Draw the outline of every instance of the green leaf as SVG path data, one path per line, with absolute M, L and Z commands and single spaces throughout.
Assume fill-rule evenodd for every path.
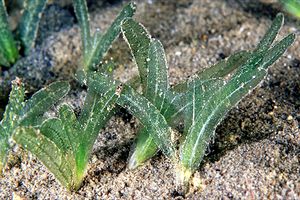
M 224 60 L 200 73 L 194 79 L 175 86 L 171 91 L 168 87 L 167 72 L 166 74 L 167 65 L 164 57 L 164 53 L 161 45 L 151 38 L 143 26 L 131 19 L 125 20 L 122 25 L 123 34 L 131 49 L 140 73 L 145 96 L 151 103 L 159 113 L 151 115 L 145 103 L 141 103 L 144 99 L 137 97 L 140 95 L 125 85 L 121 93 L 117 103 L 126 108 L 141 121 L 144 127 L 140 129 L 135 150 L 129 162 L 129 167 L 134 168 L 156 153 L 157 148 L 155 142 L 165 154 L 169 155 L 166 146 L 172 147 L 173 142 L 167 133 L 159 139 L 162 134 L 157 130 L 149 128 L 152 125 L 146 123 L 152 118 L 157 119 L 160 115 L 167 123 L 163 123 L 167 126 L 174 120 L 184 114 L 184 123 L 185 127 L 184 134 L 185 141 L 180 146 L 180 175 L 185 181 L 189 179 L 193 172 L 199 165 L 204 155 L 206 148 L 214 134 L 216 127 L 221 121 L 225 117 L 226 113 L 263 80 L 267 73 L 267 68 L 277 60 L 293 42 L 295 38 L 294 33 L 288 36 L 271 48 L 270 48 L 283 22 L 283 17 L 280 13 L 256 49 L 252 52 L 244 51 L 236 53 Z M 165 112 L 170 104 L 176 109 Z M 171 155 L 176 155 L 176 153 L 171 153 Z M 160 124 L 155 126 L 162 127 Z M 164 145 L 165 142 L 170 144 Z
M 198 73 L 198 79 L 203 80 L 211 79 L 216 78 L 223 78 L 228 75 L 236 69 L 246 61 L 249 57 L 251 53 L 252 52 L 245 51 L 241 51 L 236 53 L 235 53 L 224 60 L 221 61 L 215 65 L 212 66 L 206 69 L 202 72 Z
M 254 53 L 260 53 L 264 52 L 268 50 L 275 39 L 279 31 L 282 26 L 284 21 L 284 17 L 282 13 L 278 13 L 280 14 L 277 14 L 275 19 L 274 19 L 272 24 L 271 25 L 271 26 L 259 43 Z
M 187 83 L 187 87 L 186 98 L 185 102 L 186 102 L 185 106 L 182 108 L 185 108 L 184 113 L 185 117 L 184 124 L 184 128 L 185 128 L 184 132 L 185 136 L 187 133 L 189 128 L 194 126 L 196 121 L 196 117 L 199 112 L 205 104 L 207 99 L 210 99 L 214 94 L 217 90 L 225 84 L 225 81 L 218 79 L 201 80 L 195 79 L 197 80 L 192 80 Z
M 93 71 L 97 69 L 97 67 L 103 59 L 115 39 L 117 38 L 121 31 L 121 22 L 126 18 L 131 17 L 134 15 L 136 7 L 134 3 L 129 3 L 124 7 L 120 13 L 106 32 L 100 37 L 100 34 L 97 30 L 92 38 L 90 38 L 88 49 L 89 50 L 83 50 L 87 52 L 87 53 L 84 58 L 84 69 L 86 72 L 89 71 Z M 85 25 L 86 27 L 88 23 L 86 21 Z M 86 36 L 88 34 L 86 33 L 85 33 Z M 80 12 L 84 12 L 86 11 L 82 11 Z M 82 38 L 85 37 L 84 35 Z M 84 34 L 83 32 L 81 33 Z
M 147 76 L 146 75 L 147 83 L 147 88 L 145 92 L 146 99 L 147 98 L 152 102 L 156 103 L 156 98 L 162 95 L 159 95 L 160 92 L 167 93 L 169 88 L 168 73 L 167 63 L 164 50 L 162 44 L 157 40 L 153 39 L 150 44 L 149 51 L 148 50 L 147 66 L 149 72 Z M 160 107 L 160 104 L 155 106 Z
M 206 148 L 214 134 L 216 127 L 221 120 L 225 117 L 226 113 L 263 80 L 267 73 L 267 68 L 277 60 L 293 42 L 295 38 L 293 33 L 282 40 L 272 48 L 265 52 L 254 51 L 254 52 L 244 65 L 240 67 L 232 78 L 228 82 L 228 83 L 218 88 L 210 97 L 205 99 L 200 108 L 196 110 L 197 115 L 195 119 L 194 125 L 192 124 L 189 129 L 185 142 L 181 145 L 180 152 L 181 165 L 186 169 L 193 171 L 198 167 L 204 155 Z
M 9 144 L 9 139 L 4 128 L 3 128 L 1 124 L 0 127 L 0 175 L 2 175 L 3 171 L 7 161 L 7 153 L 10 147 Z
M 269 50 L 267 52 L 264 56 L 263 61 L 263 63 L 260 69 L 267 69 L 267 67 L 271 65 L 281 57 L 288 47 L 292 45 L 292 44 L 295 40 L 296 35 L 293 33 L 291 33 L 279 42 L 273 47 Z
M 132 154 L 131 153 L 130 158 L 128 162 L 128 168 L 130 169 L 134 169 L 139 166 L 141 165 L 147 160 L 154 156 L 159 149 L 152 137 L 148 132 L 147 128 L 143 127 L 138 131 L 138 134 L 134 148 L 134 150 Z
M 59 112 L 59 118 L 51 118 L 44 121 L 39 129 L 40 129 L 41 133 L 55 143 L 55 145 L 63 152 L 61 153 L 66 153 L 70 151 L 75 153 L 77 146 L 76 148 L 76 143 L 77 141 L 75 140 L 77 135 L 76 131 L 74 131 L 78 126 L 76 118 L 74 113 L 68 105 L 65 104 L 60 107 Z
M 158 109 L 147 99 L 136 92 L 131 88 L 127 85 L 118 83 L 115 81 L 110 80 L 107 76 L 95 73 L 92 77 L 93 81 L 90 81 L 91 84 L 98 83 L 99 87 L 94 86 L 90 88 L 101 94 L 103 92 L 103 88 L 108 88 L 113 87 L 116 93 L 119 97 L 116 101 L 116 103 L 125 108 L 136 117 L 137 117 L 149 133 L 154 133 L 151 135 L 156 143 L 160 148 L 166 156 L 173 158 L 175 155 L 175 148 L 173 144 L 171 139 L 173 135 L 171 128 L 168 125 L 164 117 L 160 113 Z
M 47 0 L 24 0 L 23 7 L 23 12 L 20 23 L 19 24 L 18 31 L 20 39 L 24 48 L 25 55 L 28 55 L 30 51 L 34 45 L 37 34 L 39 23 L 43 12 L 47 2 Z
M 136 64 L 137 64 L 141 81 L 143 89 L 143 91 L 145 91 L 147 83 L 147 70 L 148 72 L 147 62 L 151 38 L 146 29 L 139 23 L 130 18 L 125 20 L 124 20 L 121 26 L 123 35 L 129 46 L 133 55 Z
M 251 52 L 247 51 L 242 51 L 235 53 L 227 58 L 208 68 L 201 72 L 197 73 L 197 77 L 194 79 L 203 80 L 201 81 L 207 80 L 224 78 L 228 75 L 235 71 L 238 67 L 245 63 L 249 58 L 251 54 Z M 172 89 L 172 91 L 183 93 L 187 91 L 187 82 L 183 82 L 174 86 Z
M 81 33 L 81 39 L 83 46 L 83 50 L 84 58 L 88 56 L 91 46 L 91 39 L 90 26 L 89 22 L 90 20 L 89 18 L 87 5 L 86 0 L 73 0 L 72 3 L 73 1 L 74 10 L 80 27 Z
M 80 125 L 74 112 L 70 106 L 66 104 L 63 104 L 59 109 L 59 118 L 61 121 L 65 132 L 64 141 L 68 142 L 68 146 L 72 151 L 75 155 L 75 153 L 78 147 L 78 143 L 82 142 L 81 141 L 81 134 L 77 131 L 81 129 L 81 125 Z
M 4 53 L 3 48 L 2 50 L 0 45 L 0 66 L 5 66 L 6 67 L 10 66 L 10 64 L 6 57 L 5 58 L 3 51 Z M 1 44 L 1 40 L 0 42 Z
M 23 108 L 24 106 L 25 90 L 23 84 L 24 83 L 21 83 L 20 79 L 15 79 L 17 80 L 12 81 L 12 89 L 10 93 L 9 102 L 7 106 L 6 107 L 5 111 L 1 124 L 4 129 L 7 136 L 10 136 L 10 134 L 14 128 L 18 125 L 19 118 L 19 114 Z
M 67 94 L 70 88 L 69 84 L 67 82 L 63 82 L 57 81 L 59 82 L 55 82 L 44 88 L 35 93 L 28 101 L 26 101 L 25 105 L 20 114 L 20 122 L 22 126 L 34 125 L 37 121 L 40 116 L 44 114 L 46 110 L 47 110 L 54 104 Z
M 94 92 L 97 87 L 89 88 L 97 83 L 92 81 L 93 78 L 89 78 L 88 85 L 89 87 L 87 96 L 79 120 L 77 120 L 75 113 L 68 105 L 64 104 L 59 108 L 59 117 L 45 120 L 40 127 L 33 128 L 27 124 L 18 129 L 18 134 L 13 138 L 26 149 L 36 155 L 64 186 L 70 190 L 78 190 L 85 175 L 89 157 L 91 153 L 93 145 L 98 135 L 100 130 L 108 120 L 112 113 L 115 102 L 118 97 L 114 86 L 107 86 L 105 92 L 101 94 Z M 39 104 L 45 106 L 44 101 L 53 101 L 53 98 L 48 99 L 45 97 L 52 97 L 51 92 L 64 93 L 67 86 L 62 83 L 53 84 L 46 89 L 35 95 L 32 99 L 31 105 Z M 36 115 L 39 114 L 34 108 L 28 109 L 26 113 L 30 111 Z M 97 73 L 89 73 L 91 77 Z M 46 149 L 48 145 L 50 150 Z M 29 122 L 35 121 L 31 119 Z M 56 91 L 59 89 L 63 91 Z M 53 153 L 49 155 L 50 151 Z
M 23 146 L 27 150 L 28 150 L 38 158 L 55 176 L 63 185 L 70 187 L 71 179 L 73 175 L 71 161 L 72 160 L 66 159 L 68 156 L 59 149 L 57 145 L 38 130 L 31 127 L 21 127 L 17 129 L 16 133 L 13 138 L 19 144 Z
M 299 1 L 291 0 L 280 0 L 281 4 L 283 4 L 284 7 L 286 11 L 287 11 L 291 14 L 298 18 L 300 18 L 300 3 Z
M 155 142 L 167 157 L 171 157 L 171 158 L 175 156 L 175 148 L 173 142 L 172 144 L 172 139 L 173 135 L 172 130 L 167 123 L 166 119 L 162 116 L 158 109 L 149 101 L 144 97 L 140 95 L 128 86 L 124 85 L 123 90 L 117 102 L 121 106 L 125 108 L 136 117 L 137 117 L 153 138 Z
M 25 93 L 25 91 L 23 85 L 18 78 L 17 80 L 12 81 L 12 89 L 10 93 L 9 103 L 6 107 L 3 118 L 0 124 L 0 173 L 1 175 L 3 169 L 5 166 L 7 158 L 7 155 L 10 148 L 9 140 L 14 130 L 18 125 L 19 119 L 19 113 L 23 107 L 24 103 L 23 104 Z
M 0 0 L 0 56 L 0 64 L 8 68 L 11 64 L 15 63 L 19 56 L 18 49 L 16 44 L 14 40 L 12 32 L 10 30 L 9 25 L 7 19 L 7 14 L 4 0 Z
M 10 94 L 9 104 L 6 107 L 5 113 L 3 118 L 1 122 L 0 135 L 0 153 L 1 169 L 5 166 L 10 145 L 9 141 L 15 132 L 16 128 L 20 126 L 34 126 L 38 120 L 41 116 L 45 112 L 54 104 L 60 99 L 68 93 L 69 89 L 69 84 L 65 82 L 57 82 L 50 85 L 50 86 L 43 89 L 34 94 L 31 99 L 24 103 L 25 91 L 21 82 L 20 79 L 16 79 L 16 80 L 12 82 L 12 90 Z
M 107 122 L 113 113 L 114 106 L 117 96 L 115 93 L 115 88 L 112 86 L 106 91 L 100 95 L 95 92 L 89 88 L 88 92 L 80 118 L 80 122 L 82 130 L 84 134 L 81 138 L 81 149 L 78 155 L 78 160 L 83 160 L 77 162 L 82 163 L 86 163 L 92 149 L 94 143 L 98 135 L 100 130 Z M 86 152 L 87 153 L 83 153 L 83 151 Z M 79 158 L 81 156 L 83 158 Z M 79 164 L 82 165 L 84 164 Z

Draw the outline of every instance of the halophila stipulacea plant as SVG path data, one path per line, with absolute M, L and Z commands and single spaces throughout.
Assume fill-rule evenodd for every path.
M 9 102 L 7 106 L 2 120 L 0 123 L 0 174 L 1 174 L 6 164 L 9 151 L 11 147 L 11 139 L 16 132 L 17 128 L 21 126 L 35 126 L 40 123 L 44 113 L 52 106 L 68 93 L 69 89 L 69 84 L 65 82 L 55 82 L 44 88 L 35 93 L 29 100 L 25 101 L 25 90 L 23 84 L 20 79 L 17 79 L 12 82 L 12 89 L 10 95 Z
M 216 127 L 226 115 L 226 113 L 240 101 L 245 96 L 261 83 L 267 73 L 268 67 L 274 63 L 286 50 L 293 42 L 295 38 L 295 34 L 290 34 L 276 44 L 271 46 L 277 35 L 283 23 L 283 14 L 278 14 L 270 28 L 260 42 L 255 50 L 246 52 L 237 53 L 195 77 L 170 89 L 167 78 L 167 66 L 162 45 L 156 40 L 150 37 L 144 27 L 131 19 L 125 20 L 122 24 L 122 28 L 123 34 L 131 49 L 140 73 L 144 96 L 142 96 L 126 85 L 118 86 L 120 93 L 117 103 L 126 108 L 135 116 L 140 120 L 145 130 L 141 129 L 138 139 L 136 148 L 130 160 L 130 166 L 135 167 L 142 163 L 156 152 L 158 148 L 162 150 L 164 154 L 171 158 L 177 165 L 177 176 L 180 183 L 184 184 L 188 183 L 190 178 L 193 173 L 199 166 L 202 160 L 209 142 L 214 136 Z M 173 139 L 173 133 L 169 125 L 175 118 L 184 118 L 184 131 L 178 152 Z M 119 85 L 102 76 L 97 81 L 108 87 Z M 230 73 L 230 79 L 222 78 Z
M 20 127 L 14 137 L 15 141 L 36 156 L 60 182 L 64 186 L 70 190 L 78 190 L 85 175 L 89 157 L 91 153 L 93 145 L 101 129 L 109 119 L 112 113 L 117 95 L 113 87 L 107 89 L 100 95 L 93 92 L 88 81 L 88 91 L 82 111 L 78 119 L 70 106 L 63 104 L 59 109 L 59 115 L 58 117 L 46 119 L 39 127 L 24 126 Z
M 88 86 L 87 96 L 81 113 L 78 119 L 70 106 L 65 104 L 60 107 L 58 117 L 45 119 L 42 120 L 41 116 L 49 107 L 55 103 L 69 91 L 69 85 L 63 82 L 53 83 L 47 88 L 33 95 L 31 99 L 24 103 L 24 89 L 21 83 L 13 82 L 13 88 L 10 98 L 10 102 L 7 107 L 1 125 L 2 125 L 0 142 L 1 146 L 1 169 L 4 167 L 8 151 L 10 147 L 10 139 L 11 137 L 19 144 L 36 156 L 54 175 L 68 190 L 77 190 L 80 186 L 85 175 L 89 157 L 91 153 L 93 145 L 101 129 L 110 117 L 114 110 L 114 103 L 118 96 L 114 87 L 107 87 L 105 91 L 101 95 L 90 89 L 92 87 L 88 78 L 93 75 L 93 71 L 95 71 L 114 40 L 120 34 L 121 30 L 120 24 L 124 19 L 132 16 L 135 11 L 135 6 L 132 2 L 126 5 L 109 29 L 103 35 L 97 30 L 92 38 L 90 31 L 86 2 L 81 0 L 73 0 L 75 12 L 78 18 L 82 33 L 83 47 L 83 65 L 81 77 L 84 84 Z
M 24 0 L 23 5 L 23 12 L 20 23 L 17 29 L 17 35 L 21 42 L 21 46 L 24 50 L 24 54 L 27 55 L 32 47 L 33 47 L 37 32 L 40 19 L 47 2 L 47 0 Z M 15 41 L 12 31 L 10 30 L 7 18 L 7 14 L 4 0 L 0 0 L 0 65 L 3 66 L 8 67 L 15 63 L 19 56 L 19 46 L 17 41 Z
M 77 76 L 79 81 L 83 82 L 86 80 L 86 76 L 87 72 L 102 70 L 98 67 L 115 39 L 117 38 L 121 31 L 120 23 L 126 18 L 131 17 L 135 14 L 136 7 L 134 3 L 127 3 L 119 14 L 105 33 L 101 34 L 98 28 L 92 36 L 91 33 L 87 5 L 85 0 L 73 0 L 74 7 L 75 13 L 79 23 L 81 31 L 81 38 L 83 46 L 83 55 L 82 62 L 78 71 Z
M 0 169 L 4 166 L 12 137 L 19 144 L 36 156 L 60 182 L 64 186 L 70 190 L 77 190 L 80 186 L 85 175 L 89 158 L 94 143 L 101 129 L 113 113 L 116 104 L 125 108 L 137 118 L 142 124 L 137 140 L 136 148 L 129 161 L 129 167 L 134 168 L 140 165 L 153 156 L 159 149 L 176 164 L 176 174 L 181 184 L 186 184 L 203 159 L 207 146 L 214 135 L 216 127 L 225 116 L 227 112 L 260 83 L 266 75 L 268 67 L 276 61 L 294 41 L 296 35 L 292 33 L 271 47 L 283 22 L 283 14 L 278 14 L 272 25 L 255 50 L 239 52 L 233 55 L 185 82 L 170 88 L 168 77 L 168 68 L 163 46 L 158 40 L 151 38 L 144 27 L 130 18 L 135 13 L 135 7 L 131 2 L 124 8 L 107 32 L 102 35 L 97 31 L 91 37 L 86 2 L 83 0 L 73 0 L 76 15 L 80 24 L 83 47 L 83 57 L 78 79 L 88 86 L 87 95 L 81 112 L 77 118 L 71 107 L 66 104 L 61 105 L 58 110 L 58 116 L 46 119 L 40 116 L 61 98 L 66 95 L 69 90 L 69 85 L 64 82 L 56 82 L 36 93 L 29 100 L 24 102 L 24 89 L 19 80 L 14 81 L 9 103 L 6 109 L 0 128 Z M 139 70 L 142 89 L 142 94 L 126 84 L 114 80 L 102 69 L 97 68 L 115 38 L 119 35 L 120 30 L 128 43 Z M 184 122 L 184 132 L 178 146 L 174 132 L 177 122 Z
M 14 137 L 15 141 L 20 144 L 26 149 L 36 156 L 55 176 L 63 186 L 70 190 L 78 190 L 85 175 L 89 157 L 91 153 L 93 145 L 98 135 L 100 130 L 107 122 L 114 110 L 114 105 L 117 95 L 113 87 L 106 89 L 103 94 L 99 95 L 91 90 L 91 85 L 88 78 L 92 72 L 96 70 L 101 61 L 115 39 L 119 35 L 121 31 L 120 25 L 122 20 L 132 16 L 135 11 L 135 6 L 131 3 L 125 6 L 106 33 L 103 35 L 97 30 L 92 38 L 90 34 L 89 19 L 85 0 L 73 0 L 75 10 L 81 29 L 81 34 L 83 46 L 83 62 L 78 76 L 88 87 L 87 96 L 81 113 L 78 119 L 71 108 L 67 105 L 62 105 L 59 109 L 59 116 L 55 118 L 51 118 L 44 121 L 41 125 L 36 127 L 26 126 L 20 127 Z

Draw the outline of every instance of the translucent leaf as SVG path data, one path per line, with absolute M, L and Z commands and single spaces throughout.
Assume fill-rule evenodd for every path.
M 94 143 L 98 135 L 100 130 L 107 122 L 111 116 L 117 96 L 115 92 L 115 89 L 112 85 L 111 88 L 101 95 L 100 95 L 93 91 L 89 89 L 85 102 L 81 116 L 80 120 L 82 131 L 85 134 L 81 136 L 81 141 L 82 149 L 85 149 L 86 155 L 79 153 L 80 155 L 84 155 L 83 160 L 87 160 L 92 149 Z M 87 161 L 81 161 L 83 163 Z
M 263 61 L 263 63 L 260 69 L 266 69 L 281 57 L 288 47 L 295 41 L 295 37 L 296 37 L 294 33 L 292 33 L 287 36 L 279 42 L 276 44 L 269 50 L 267 52 L 264 56 Z
M 264 52 L 268 50 L 275 39 L 279 31 L 282 26 L 284 21 L 284 17 L 282 13 L 278 13 L 280 14 L 277 14 L 275 19 L 274 19 L 272 24 L 271 26 L 259 43 L 255 51 L 253 52 L 258 53 Z
M 198 73 L 198 79 L 203 80 L 211 79 L 216 78 L 222 78 L 226 76 L 232 72 L 245 62 L 249 57 L 251 54 L 251 52 L 246 51 L 243 51 L 235 53 L 224 60 L 221 61 L 215 65 L 212 66 L 206 69 L 202 72 Z
M 146 29 L 139 23 L 130 18 L 125 20 L 124 20 L 121 26 L 122 26 L 122 31 L 123 35 L 129 46 L 133 55 L 135 62 L 137 65 L 144 92 L 146 87 L 147 81 L 147 75 L 148 71 L 147 62 L 151 38 Z
M 189 129 L 185 142 L 181 145 L 180 152 L 181 165 L 185 168 L 189 169 L 192 171 L 198 167 L 204 155 L 207 146 L 211 138 L 213 137 L 215 129 L 218 124 L 224 117 L 229 110 L 234 106 L 246 95 L 262 81 L 266 74 L 267 67 L 274 63 L 285 51 L 290 46 L 296 37 L 292 34 L 282 40 L 269 50 L 264 52 L 255 51 L 247 61 L 240 67 L 232 78 L 226 84 L 219 88 L 212 94 L 210 98 L 205 99 L 202 104 L 201 108 L 196 110 L 197 115 L 195 119 L 194 125 L 192 124 Z
M 42 125 L 40 129 L 41 133 L 55 143 L 55 144 L 64 154 L 70 147 L 70 146 L 68 142 L 66 143 L 66 134 L 62 124 L 61 120 L 57 118 L 53 118 L 45 121 Z
M 3 172 L 3 170 L 5 166 L 7 159 L 7 153 L 9 149 L 9 145 L 8 141 L 9 139 L 3 127 L 0 124 L 0 176 Z
M 59 118 L 52 118 L 47 120 L 41 125 L 40 129 L 36 129 L 28 127 L 23 127 L 18 129 L 18 133 L 15 137 L 15 140 L 25 148 L 37 156 L 64 186 L 71 190 L 77 190 L 80 186 L 85 174 L 88 161 L 94 143 L 98 135 L 100 130 L 105 124 L 109 118 L 115 102 L 118 97 L 114 86 L 107 86 L 108 90 L 104 93 L 100 95 L 91 89 L 88 89 L 88 94 L 84 104 L 83 111 L 78 122 L 72 109 L 66 103 L 59 108 Z M 39 94 L 34 97 L 38 99 L 45 96 L 45 94 Z M 52 85 L 52 89 L 57 88 Z M 93 84 L 88 83 L 91 87 Z
M 164 153 L 166 155 L 170 157 L 175 156 L 175 148 L 171 140 L 173 134 L 171 129 L 168 125 L 164 117 L 160 113 L 158 109 L 149 101 L 144 97 L 139 94 L 127 85 L 121 84 L 111 80 L 105 76 L 100 74 L 94 74 L 93 80 L 97 80 L 98 84 L 106 88 L 113 87 L 115 91 L 115 94 L 119 97 L 116 101 L 116 103 L 125 108 L 136 117 L 137 117 L 149 133 L 154 133 L 151 135 L 156 143 Z M 96 91 L 101 94 L 102 91 Z M 92 87 L 90 88 L 95 89 L 96 87 Z M 103 87 L 98 87 L 99 89 Z
M 41 116 L 45 112 L 54 104 L 67 93 L 69 89 L 69 85 L 64 82 L 60 82 L 54 83 L 47 88 L 41 90 L 36 93 L 31 99 L 24 103 L 24 89 L 20 79 L 16 79 L 16 80 L 12 82 L 12 90 L 10 94 L 9 104 L 7 106 L 5 111 L 4 116 L 1 122 L 0 137 L 0 157 L 2 169 L 5 165 L 6 161 L 8 152 L 10 148 L 9 140 L 12 136 L 17 128 L 21 125 L 26 125 L 31 126 L 36 125 L 36 122 Z
M 3 118 L 0 124 L 0 175 L 6 163 L 7 157 L 8 152 L 10 148 L 9 140 L 13 133 L 14 129 L 18 126 L 19 122 L 19 115 L 18 115 L 24 104 L 23 104 L 25 93 L 23 85 L 18 78 L 16 80 L 12 82 L 12 89 L 10 93 L 9 103 L 7 105 L 4 113 Z
M 175 156 L 175 148 L 172 142 L 172 134 L 173 134 L 171 129 L 168 125 L 166 120 L 152 103 L 142 96 L 141 96 L 132 89 L 128 87 L 124 86 L 123 92 L 121 93 L 120 97 L 117 101 L 118 104 L 124 107 L 136 117 L 140 120 L 143 125 L 151 135 L 156 143 L 166 156 L 171 157 Z
M 91 46 L 91 41 L 90 26 L 89 22 L 90 20 L 89 18 L 87 5 L 86 0 L 73 0 L 73 5 L 76 16 L 77 19 L 80 27 L 81 33 L 81 39 L 83 46 L 83 51 L 84 57 L 87 57 L 89 53 Z
M 213 79 L 217 79 L 224 78 L 246 62 L 249 58 L 251 54 L 251 52 L 246 51 L 243 51 L 235 53 L 234 54 L 212 66 L 198 73 L 197 72 L 197 77 L 194 79 L 197 79 L 201 81 Z M 172 91 L 174 91 L 182 93 L 187 91 L 187 81 L 184 82 L 176 85 L 172 88 Z
M 9 67 L 9 65 L 15 63 L 19 55 L 17 46 L 14 40 L 13 35 L 9 27 L 9 26 L 7 18 L 7 14 L 5 6 L 5 2 L 4 0 L 0 0 L 0 53 L 2 58 L 1 59 L 1 65 L 6 66 L 4 67 Z
M 70 177 L 72 177 L 72 174 L 69 164 L 71 162 L 63 159 L 64 155 L 61 151 L 55 144 L 55 143 L 48 138 L 41 134 L 40 131 L 31 127 L 21 127 L 17 129 L 17 130 L 14 136 L 14 140 L 28 150 L 38 158 L 55 176 L 62 184 L 67 185 L 70 183 Z
M 186 102 L 185 106 L 182 108 L 185 108 L 184 112 L 185 117 L 184 124 L 185 132 L 184 130 L 185 135 L 190 127 L 195 125 L 196 117 L 199 112 L 205 104 L 206 102 L 204 101 L 207 101 L 211 99 L 216 91 L 225 84 L 225 81 L 224 81 L 220 79 L 212 79 L 201 81 L 203 80 L 195 79 L 197 80 L 192 80 L 187 83 L 188 84 L 187 88 L 186 97 L 185 103 Z
M 141 165 L 147 160 L 154 156 L 159 149 L 153 139 L 152 136 L 149 135 L 147 128 L 143 127 L 139 130 L 138 134 L 134 148 L 134 150 L 128 162 L 128 168 L 130 169 L 134 169 L 139 166 Z
M 23 84 L 24 83 L 21 83 L 20 79 L 15 79 L 17 80 L 12 81 L 12 89 L 10 93 L 9 102 L 6 107 L 5 110 L 1 124 L 5 131 L 4 135 L 10 136 L 12 131 L 18 124 L 20 111 L 23 109 L 24 104 L 25 90 Z
M 65 134 L 64 139 L 68 145 L 67 145 L 72 151 L 75 155 L 76 150 L 77 152 L 78 145 L 81 141 L 81 137 L 82 137 L 79 131 L 81 129 L 81 125 L 78 122 L 76 116 L 74 112 L 70 106 L 66 104 L 63 104 L 59 109 L 59 119 L 61 120 Z
M 154 156 L 159 149 L 155 141 L 152 137 L 152 135 L 157 133 L 155 129 L 150 129 L 144 126 L 142 126 L 139 131 L 134 148 L 134 150 L 130 157 L 128 165 L 131 170 L 141 165 L 147 160 Z M 181 103 L 181 95 L 169 95 L 170 92 L 168 92 L 166 98 L 163 99 L 160 97 L 156 99 L 156 103 L 161 102 L 161 107 L 157 108 L 165 119 L 168 125 L 168 126 L 175 127 L 179 124 L 177 123 L 182 120 L 182 114 L 184 110 L 180 110 L 181 104 L 178 104 L 179 100 Z
M 168 75 L 168 71 L 167 63 L 164 50 L 162 44 L 157 40 L 153 39 L 150 44 L 148 55 L 147 64 L 148 72 L 149 70 L 147 77 L 147 88 L 145 92 L 146 93 L 145 95 L 151 102 L 155 102 L 157 97 L 162 95 L 160 95 L 161 92 L 166 93 L 167 93 L 169 86 Z M 156 106 L 160 107 L 159 105 Z
M 160 112 L 165 118 L 167 122 L 173 122 L 178 115 L 178 110 L 177 103 L 180 97 L 181 96 L 169 91 L 168 70 L 167 63 L 164 50 L 162 44 L 158 40 L 152 39 L 150 41 L 150 46 L 147 42 L 143 43 L 139 43 L 139 49 L 143 49 L 145 52 L 148 47 L 148 55 L 146 59 L 146 63 L 142 62 L 137 63 L 138 67 L 142 69 L 146 67 L 147 73 L 144 78 L 147 83 L 144 89 L 145 96 Z M 130 158 L 129 165 L 130 168 L 134 168 L 141 164 L 146 160 L 152 157 L 158 150 L 157 146 L 151 136 L 157 133 L 156 132 L 150 133 L 150 131 L 157 131 L 146 127 L 142 127 L 139 131 L 137 139 L 137 143 L 134 151 Z M 144 31 L 146 34 L 146 30 L 140 25 L 132 20 L 131 22 L 138 27 L 132 30 L 137 36 L 139 33 L 139 31 Z M 136 59 L 136 62 L 141 57 L 136 56 L 144 56 L 138 52 L 136 54 L 134 51 L 132 52 Z M 136 40 L 128 40 L 129 45 L 134 47 Z M 144 39 L 147 40 L 149 36 L 144 35 Z
M 35 39 L 37 35 L 38 28 L 41 17 L 47 2 L 47 0 L 24 0 L 23 7 L 23 12 L 20 23 L 19 24 L 18 30 L 19 36 L 20 38 L 25 51 L 25 54 L 28 55 L 31 49 L 34 45 Z
M 134 15 L 136 7 L 134 3 L 130 3 L 125 6 L 117 17 L 106 32 L 100 37 L 98 37 L 100 33 L 96 33 L 94 37 L 99 38 L 95 44 L 95 41 L 89 50 L 88 49 L 88 54 L 84 59 L 84 63 L 86 67 L 86 69 L 93 70 L 98 66 L 103 59 L 113 42 L 121 32 L 121 22 L 125 19 Z
M 37 92 L 27 101 L 26 102 L 24 107 L 20 114 L 20 121 L 21 125 L 25 126 L 30 125 L 34 125 L 36 120 L 42 115 L 54 104 L 67 94 L 70 88 L 69 84 L 66 82 L 55 82 Z

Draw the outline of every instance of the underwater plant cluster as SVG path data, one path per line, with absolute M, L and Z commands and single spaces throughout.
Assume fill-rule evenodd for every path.
M 16 144 L 20 145 L 38 158 L 57 179 L 61 184 L 69 190 L 78 190 L 82 183 L 87 172 L 88 164 L 92 149 L 100 131 L 120 106 L 125 109 L 140 121 L 140 125 L 133 151 L 128 162 L 128 166 L 131 170 L 140 166 L 160 151 L 174 163 L 175 174 L 178 184 L 188 188 L 191 178 L 200 165 L 210 142 L 214 137 L 217 126 L 231 109 L 264 80 L 271 65 L 280 58 L 295 39 L 295 34 L 291 33 L 276 43 L 274 41 L 283 24 L 284 18 L 283 14 L 278 13 L 271 26 L 254 50 L 243 51 L 237 52 L 216 64 L 196 74 L 184 82 L 171 86 L 169 80 L 167 61 L 162 43 L 151 36 L 143 25 L 133 19 L 136 8 L 135 3 L 127 3 L 108 29 L 103 33 L 98 30 L 91 34 L 87 4 L 85 0 L 73 0 L 74 10 L 81 30 L 82 52 L 82 58 L 76 73 L 76 79 L 82 86 L 87 88 L 87 95 L 80 113 L 76 114 L 70 105 L 64 104 L 58 106 L 58 116 L 52 117 L 43 115 L 67 95 L 70 89 L 70 84 L 65 81 L 57 81 L 38 91 L 26 100 L 25 88 L 22 80 L 18 78 L 13 81 L 8 103 L 5 110 L 0 126 L 0 172 L 4 172 L 11 148 Z M 34 43 L 41 14 L 47 1 L 26 1 L 22 18 L 18 31 L 19 43 L 14 40 L 12 33 L 9 29 L 4 1 L 0 1 L 0 65 L 6 67 L 13 65 L 22 53 L 26 56 Z M 127 43 L 139 72 L 139 76 L 131 82 L 123 83 L 118 80 L 114 80 L 109 71 L 102 66 L 104 57 L 115 40 L 121 34 Z M 183 130 L 178 129 L 178 124 L 183 124 Z M 134 87 L 132 82 L 139 87 Z

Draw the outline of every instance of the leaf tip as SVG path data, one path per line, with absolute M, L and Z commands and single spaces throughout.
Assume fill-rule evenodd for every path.
M 135 12 L 137 7 L 136 2 L 130 2 L 129 5 L 131 9 Z
M 284 14 L 280 12 L 276 15 L 276 19 L 277 19 L 283 23 L 284 21 Z

